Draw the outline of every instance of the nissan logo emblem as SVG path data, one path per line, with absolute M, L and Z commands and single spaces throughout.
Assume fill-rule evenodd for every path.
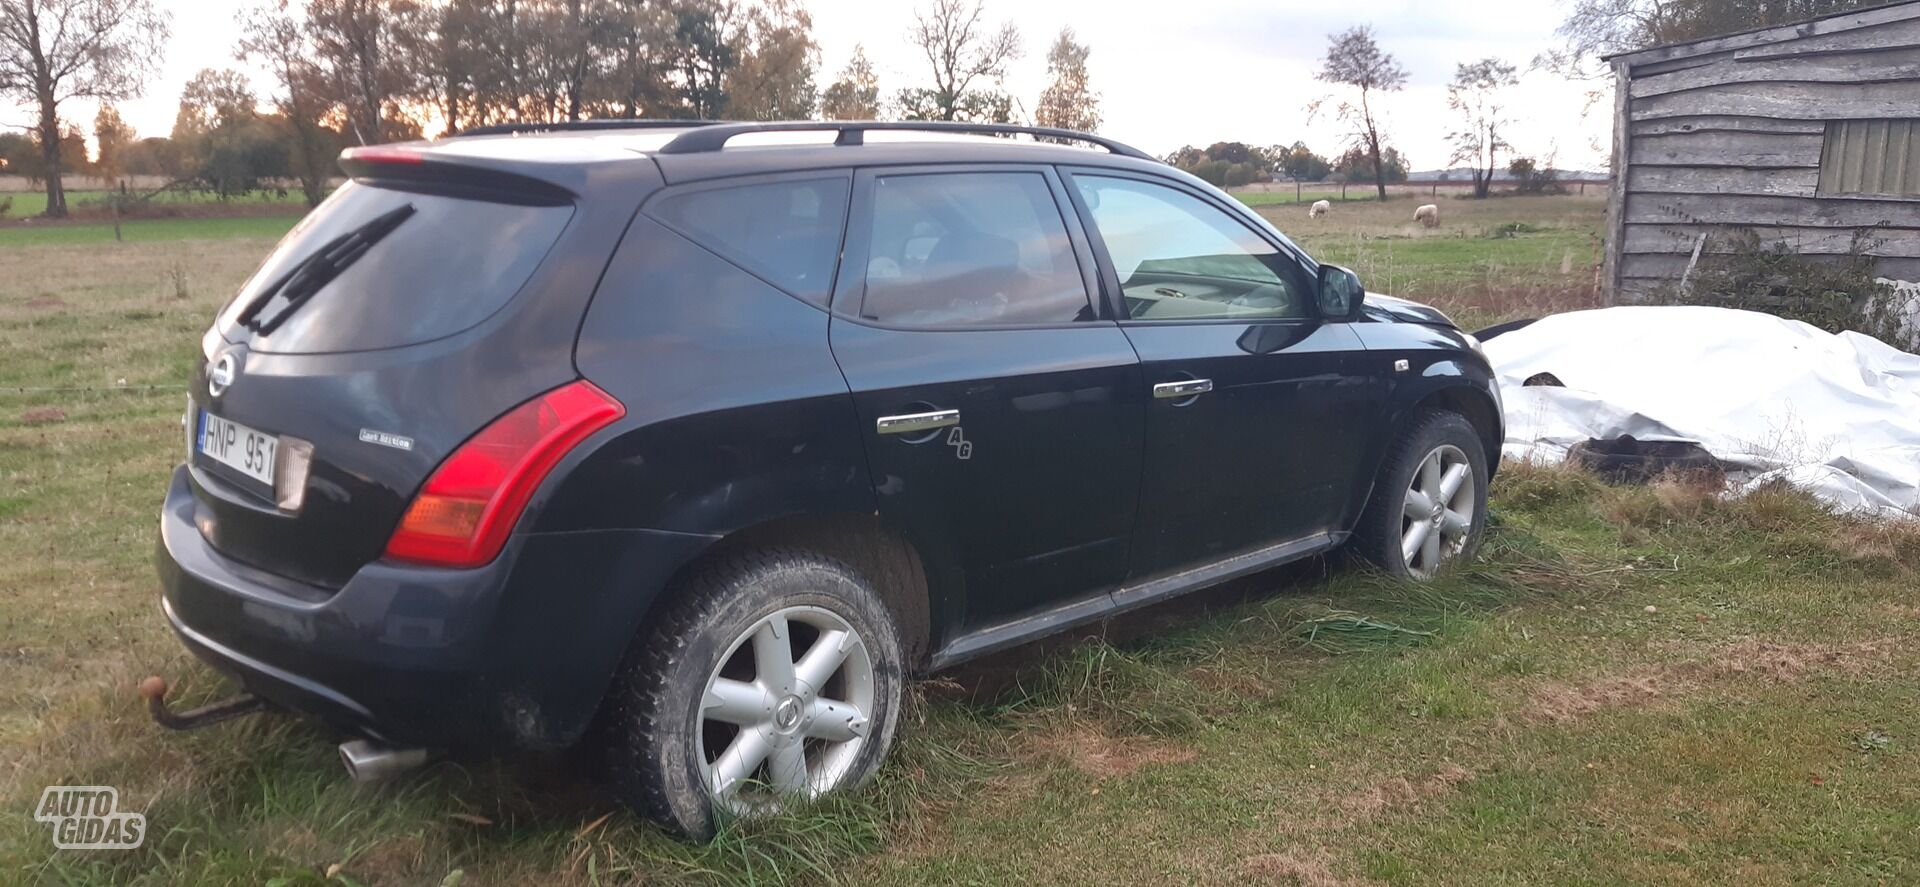
M 209 395 L 218 398 L 233 384 L 237 374 L 237 365 L 234 357 L 231 353 L 223 354 L 210 365 L 207 374 L 207 384 Z

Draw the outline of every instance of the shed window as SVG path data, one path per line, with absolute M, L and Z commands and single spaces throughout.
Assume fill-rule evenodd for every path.
M 1920 196 L 1920 120 L 1851 120 L 1828 122 L 1818 188 L 1819 194 L 1842 194 Z

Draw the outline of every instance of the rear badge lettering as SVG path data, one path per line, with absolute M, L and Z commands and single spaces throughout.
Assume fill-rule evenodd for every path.
M 369 429 L 361 429 L 358 433 L 358 438 L 361 442 L 374 444 L 404 451 L 411 451 L 414 445 L 413 439 L 408 437 Z

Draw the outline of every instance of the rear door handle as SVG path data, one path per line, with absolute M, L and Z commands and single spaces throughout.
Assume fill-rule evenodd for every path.
M 1211 379 L 1192 379 L 1155 384 L 1153 391 L 1155 399 L 1186 399 L 1195 397 L 1212 391 L 1214 386 Z
M 940 411 L 880 417 L 876 423 L 876 429 L 879 434 L 914 434 L 946 427 L 955 426 L 960 423 L 960 413 L 957 409 Z

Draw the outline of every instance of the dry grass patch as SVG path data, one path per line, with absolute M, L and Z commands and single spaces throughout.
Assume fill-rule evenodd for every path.
M 1366 822 L 1383 815 L 1413 809 L 1430 799 L 1452 794 L 1462 785 L 1474 779 L 1476 774 L 1472 770 L 1448 761 L 1434 772 L 1417 780 L 1399 777 L 1384 780 L 1338 800 L 1336 806 L 1348 823 Z
M 1197 749 L 1139 736 L 1116 736 L 1088 723 L 1059 725 L 1034 734 L 1030 739 L 1033 757 L 1059 761 L 1088 776 L 1105 779 L 1128 776 L 1146 767 L 1189 763 L 1199 758 Z
M 1238 883 L 1292 887 L 1370 887 L 1379 883 L 1369 879 L 1340 877 L 1331 870 L 1330 854 L 1323 850 L 1311 852 L 1302 851 L 1269 853 L 1246 857 L 1239 862 L 1239 869 L 1243 879 L 1229 879 Z

